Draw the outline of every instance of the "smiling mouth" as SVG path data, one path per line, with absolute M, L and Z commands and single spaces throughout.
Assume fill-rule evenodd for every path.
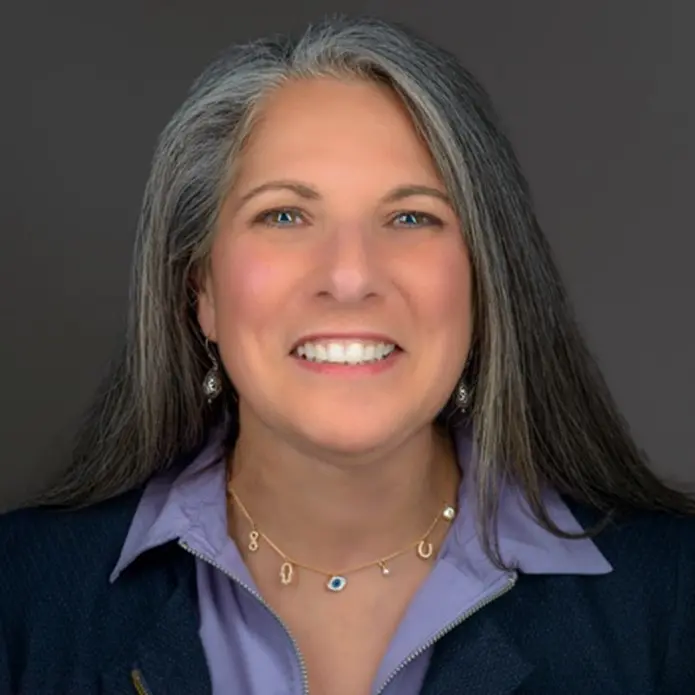
M 297 346 L 291 354 L 298 359 L 319 364 L 327 364 L 355 366 L 369 364 L 375 364 L 387 359 L 396 352 L 402 352 L 401 348 L 395 343 L 352 339 L 340 340 L 332 339 L 323 341 L 308 341 Z

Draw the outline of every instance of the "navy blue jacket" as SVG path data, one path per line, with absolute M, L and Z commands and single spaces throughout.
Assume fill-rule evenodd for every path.
M 147 552 L 112 586 L 107 579 L 116 562 L 140 496 L 140 490 L 80 511 L 24 510 L 0 516 L 0 695 L 138 695 L 132 671 L 142 673 L 150 695 L 209 695 L 210 682 L 199 636 L 194 558 L 174 544 Z M 521 575 L 515 588 L 462 623 L 437 643 L 421 695 L 521 695 L 561 693 L 565 695 L 685 695 L 695 692 L 695 520 L 641 513 L 602 532 L 595 541 L 615 570 L 603 576 Z M 569 504 L 574 514 L 585 525 L 595 520 L 588 510 Z

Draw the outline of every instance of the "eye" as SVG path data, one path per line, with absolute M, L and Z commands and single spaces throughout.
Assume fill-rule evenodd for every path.
M 396 214 L 391 221 L 395 226 L 402 227 L 417 227 L 436 226 L 441 227 L 443 223 L 440 219 L 429 214 L 417 211 L 404 211 Z
M 303 214 L 299 210 L 292 208 L 275 208 L 277 209 L 268 210 L 261 213 L 254 218 L 253 223 L 263 224 L 274 227 L 291 227 L 296 226 L 301 223 L 298 219 L 303 221 Z

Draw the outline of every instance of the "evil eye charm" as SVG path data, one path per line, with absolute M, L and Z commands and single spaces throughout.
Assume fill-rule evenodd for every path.
M 341 576 L 332 576 L 328 581 L 326 585 L 328 589 L 333 592 L 339 592 L 343 590 L 347 584 L 346 578 Z

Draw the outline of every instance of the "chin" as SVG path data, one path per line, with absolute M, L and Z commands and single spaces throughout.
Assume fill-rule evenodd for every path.
M 347 456 L 358 456 L 387 446 L 402 435 L 405 423 L 393 417 L 388 418 L 369 416 L 368 412 L 363 415 L 348 414 L 341 417 L 327 414 L 323 418 L 319 416 L 294 423 L 294 429 L 300 436 L 315 447 Z

